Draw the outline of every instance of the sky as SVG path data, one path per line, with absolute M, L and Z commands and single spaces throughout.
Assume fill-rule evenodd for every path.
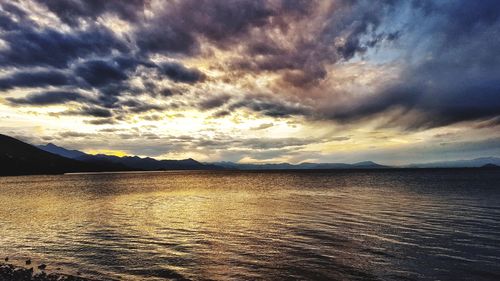
M 402 164 L 500 155 L 500 0 L 333 0 L 329 1 L 297 0 L 0 0 L 0 132 L 36 144 L 54 143 L 58 145 L 91 153 L 147 156 L 164 159 L 193 158 L 204 162 L 227 161 L 246 163 L 354 162 L 370 160 L 385 164 Z

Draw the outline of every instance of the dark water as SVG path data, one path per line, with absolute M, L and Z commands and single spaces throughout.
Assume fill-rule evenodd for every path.
M 425 171 L 291 172 L 184 172 L 14 177 L 0 178 L 0 255 L 8 255 L 17 262 L 28 256 L 37 262 L 47 262 L 50 270 L 59 267 L 71 273 L 80 271 L 83 275 L 101 279 L 148 280 L 180 279 L 210 280 L 500 280 L 500 173 L 493 171 L 467 170 L 430 170 Z

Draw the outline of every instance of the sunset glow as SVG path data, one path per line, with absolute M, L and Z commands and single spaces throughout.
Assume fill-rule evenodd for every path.
M 457 16 L 474 4 L 457 3 L 462 1 L 421 1 L 354 1 L 292 1 L 280 0 L 258 1 L 112 1 L 75 7 L 65 6 L 66 1 L 46 1 L 25 0 L 1 4 L 2 27 L 0 57 L 1 70 L 0 130 L 34 144 L 53 143 L 91 153 L 102 151 L 119 151 L 115 155 L 134 155 L 173 159 L 194 158 L 203 161 L 264 162 L 353 162 L 367 159 L 389 164 L 405 164 L 410 155 L 413 161 L 428 161 L 500 155 L 500 137 L 498 128 L 500 112 L 498 54 L 494 55 L 500 46 L 497 21 L 488 21 L 481 17 L 483 6 L 465 22 Z

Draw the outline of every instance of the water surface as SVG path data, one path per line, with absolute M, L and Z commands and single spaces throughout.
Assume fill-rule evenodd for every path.
M 5 177 L 0 179 L 0 255 L 8 255 L 17 262 L 29 256 L 38 262 L 47 262 L 50 268 L 60 267 L 71 273 L 78 271 L 84 275 L 100 279 L 149 280 L 412 280 L 500 280 L 500 173 L 494 171 L 466 170 L 285 172 L 183 172 Z

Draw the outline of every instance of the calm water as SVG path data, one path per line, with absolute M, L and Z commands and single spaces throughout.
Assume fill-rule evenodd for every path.
M 0 255 L 8 255 L 18 263 L 28 256 L 37 262 L 46 262 L 52 269 L 60 267 L 72 274 L 79 270 L 83 275 L 101 279 L 148 280 L 182 279 L 205 280 L 490 280 L 500 280 L 500 173 L 494 171 L 443 170 L 439 171 L 319 172 L 183 172 L 15 177 L 0 178 Z

